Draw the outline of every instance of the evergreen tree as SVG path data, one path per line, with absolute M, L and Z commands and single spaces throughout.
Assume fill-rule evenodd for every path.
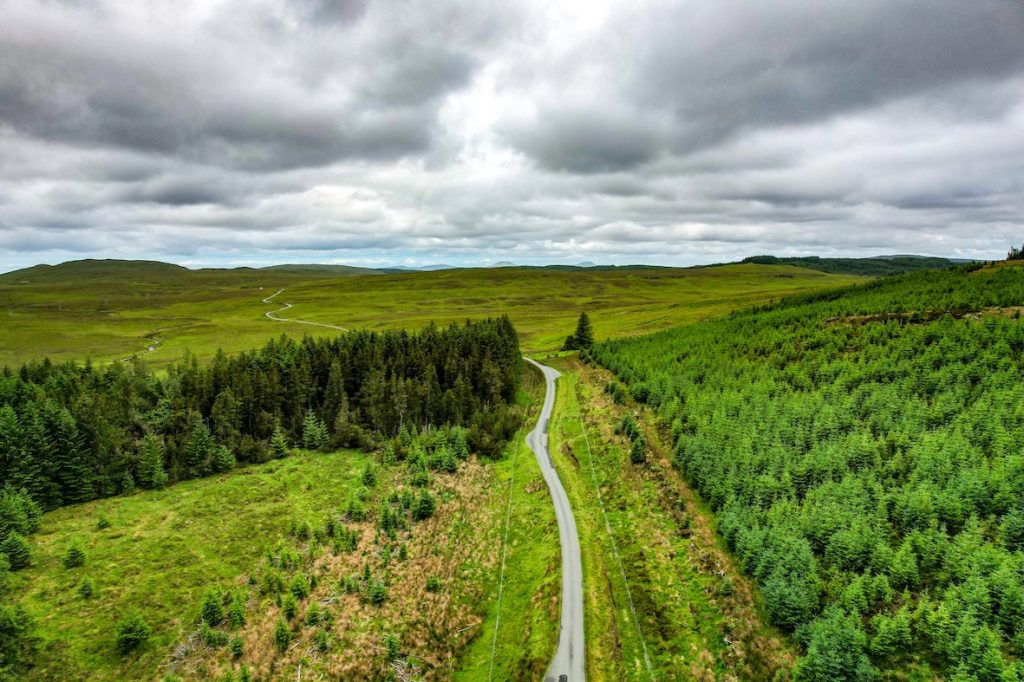
M 327 438 L 327 433 L 326 429 L 314 411 L 310 408 L 306 413 L 303 423 L 303 448 L 310 450 L 317 450 L 324 444 Z
M 429 491 L 423 490 L 417 499 L 412 512 L 414 520 L 424 520 L 433 516 L 436 508 L 436 501 Z
M 79 430 L 75 419 L 68 410 L 51 403 L 44 409 L 44 416 L 53 446 L 54 460 L 53 470 L 64 503 L 75 503 L 89 500 L 95 498 L 94 477 L 86 461 L 86 448 L 83 436 Z
M 593 345 L 594 340 L 592 327 L 588 316 L 585 312 L 581 312 L 578 321 L 576 330 L 574 336 L 576 347 L 578 349 L 588 349 Z
M 164 449 L 162 441 L 156 436 L 151 433 L 144 437 L 140 450 L 137 468 L 139 476 L 139 482 L 144 488 L 159 489 L 167 485 L 168 477 L 164 468 Z
M 16 490 L 8 483 L 0 491 L 0 541 L 4 540 L 10 533 L 14 532 L 24 535 L 28 535 L 38 530 L 41 520 L 42 510 L 25 490 Z
M 271 450 L 276 458 L 283 458 L 287 456 L 289 451 L 288 444 L 280 424 L 275 425 L 273 434 L 271 440 Z
M 855 620 L 833 609 L 810 627 L 807 655 L 799 661 L 794 674 L 794 681 L 801 682 L 874 682 L 877 674 L 865 653 L 867 639 Z
M 567 338 L 563 346 L 563 350 L 582 350 L 591 348 L 594 342 L 592 326 L 586 312 L 582 312 L 579 316 L 575 333 Z
M 201 620 L 208 625 L 213 626 L 217 626 L 224 620 L 223 599 L 223 595 L 219 589 L 211 589 L 205 594 L 201 611 Z
M 201 475 L 209 472 L 211 457 L 216 444 L 205 421 L 198 412 L 192 412 L 189 418 L 188 427 L 188 438 L 184 450 L 186 465 L 195 473 Z
M 19 570 L 28 567 L 31 562 L 31 552 L 28 543 L 23 536 L 16 532 L 10 532 L 0 544 L 0 553 L 6 555 L 11 570 Z
M 27 612 L 19 605 L 11 605 L 0 603 L 0 672 L 9 675 L 11 679 L 18 679 L 24 667 L 30 663 L 38 648 L 38 638 L 33 634 L 34 624 Z
M 74 568 L 84 566 L 86 558 L 85 552 L 77 542 L 73 542 L 67 549 L 63 562 L 65 568 Z
M 132 614 L 119 622 L 116 629 L 116 650 L 123 655 L 140 648 L 147 642 L 151 634 L 151 630 L 147 623 L 138 614 Z
M 633 464 L 637 465 L 646 462 L 646 445 L 642 437 L 633 440 L 630 451 L 630 459 Z
M 291 632 L 287 624 L 283 619 L 279 618 L 276 624 L 274 632 L 274 640 L 277 647 L 282 652 L 286 650 L 291 640 Z
M 218 445 L 213 448 L 210 463 L 210 470 L 215 473 L 222 473 L 230 471 L 234 469 L 236 465 L 236 460 L 234 455 L 229 448 L 223 445 Z

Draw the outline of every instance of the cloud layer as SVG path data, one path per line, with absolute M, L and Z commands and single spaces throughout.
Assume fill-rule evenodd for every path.
M 364 263 L 597 261 L 684 264 L 730 259 L 761 252 L 863 255 L 902 252 L 993 258 L 1024 239 L 1024 8 L 1018 0 L 884 0 L 801 2 L 794 0 L 679 0 L 486 3 L 361 0 L 236 0 L 128 3 L 97 0 L 0 0 L 0 269 L 83 256 L 160 258 L 199 265 L 307 260 Z

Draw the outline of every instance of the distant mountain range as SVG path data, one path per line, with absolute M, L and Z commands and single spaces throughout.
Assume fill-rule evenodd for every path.
M 436 264 L 414 267 L 409 266 L 370 268 L 336 264 L 285 264 L 254 268 L 250 267 L 189 269 L 179 265 L 157 261 L 101 259 L 84 259 L 53 265 L 41 264 L 0 275 L 0 283 L 71 281 L 79 278 L 108 279 L 128 279 L 139 282 L 156 283 L 178 280 L 196 275 L 234 272 L 256 274 L 262 271 L 326 277 L 381 275 L 453 270 L 459 267 L 446 264 Z M 836 274 L 853 274 L 869 276 L 882 276 L 917 270 L 945 268 L 972 261 L 913 255 L 883 255 L 867 258 L 779 257 L 768 255 L 748 257 L 739 263 L 795 266 Z M 508 261 L 502 261 L 486 267 L 493 268 L 535 268 L 562 271 L 660 268 L 665 266 L 642 265 L 599 265 L 586 261 L 575 264 L 559 264 L 543 266 L 521 266 Z M 728 264 L 724 263 L 700 267 L 715 267 Z

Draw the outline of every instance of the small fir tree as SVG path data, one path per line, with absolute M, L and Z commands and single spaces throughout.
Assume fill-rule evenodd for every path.
M 288 455 L 289 449 L 285 435 L 280 425 L 280 424 L 275 425 L 273 434 L 270 442 L 271 450 L 275 458 L 283 458 Z
M 15 571 L 28 567 L 31 562 L 31 551 L 28 543 L 22 535 L 16 532 L 10 532 L 0 545 L 0 553 L 6 555 L 8 561 L 11 569 Z
M 86 558 L 85 553 L 79 544 L 77 542 L 71 544 L 66 551 L 63 563 L 64 563 L 64 567 L 69 569 L 84 566 Z
M 158 489 L 163 487 L 167 484 L 168 478 L 164 466 L 164 450 L 162 442 L 157 436 L 150 434 L 144 438 L 140 449 L 138 467 L 139 482 L 142 487 L 150 489 Z
M 116 649 L 120 654 L 125 655 L 143 646 L 148 640 L 151 634 L 151 629 L 139 614 L 132 614 L 119 622 L 116 628 Z

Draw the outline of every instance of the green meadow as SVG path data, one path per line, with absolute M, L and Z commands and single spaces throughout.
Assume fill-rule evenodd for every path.
M 786 295 L 849 283 L 857 278 L 783 265 L 742 264 L 711 268 L 572 269 L 510 268 L 340 276 L 332 272 L 245 269 L 191 271 L 166 264 L 130 262 L 117 265 L 97 260 L 0 275 L 0 364 L 14 365 L 46 355 L 55 360 L 90 358 L 98 362 L 121 359 L 140 353 L 158 367 L 177 360 L 187 351 L 207 360 L 219 349 L 232 353 L 257 347 L 273 336 L 338 333 L 328 328 L 268 320 L 265 313 L 293 304 L 279 316 L 348 328 L 391 329 L 453 323 L 507 313 L 516 325 L 524 352 L 550 351 L 560 347 L 582 309 L 590 312 L 598 339 L 642 334 L 722 314 L 736 308 L 777 299 Z M 262 300 L 282 289 L 269 305 Z

